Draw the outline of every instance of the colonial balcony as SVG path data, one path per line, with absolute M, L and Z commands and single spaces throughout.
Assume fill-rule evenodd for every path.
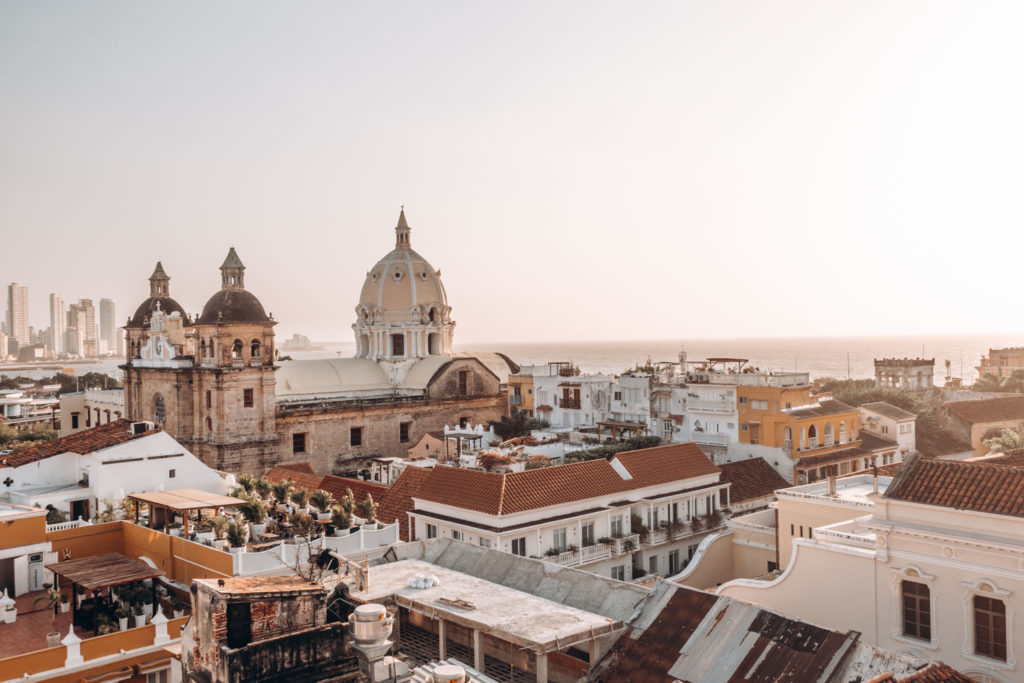
M 213 368 L 217 366 L 216 358 L 212 357 L 205 357 L 201 359 L 201 367 L 206 368 Z
M 618 556 L 635 550 L 639 547 L 640 541 L 639 534 L 629 534 L 619 538 L 612 538 L 610 545 L 612 554 Z
M 260 357 L 251 357 L 249 364 L 250 367 L 261 367 L 263 364 L 263 359 Z
M 513 394 L 509 398 L 509 404 L 514 406 L 518 406 L 522 405 L 522 396 Z
M 669 539 L 668 530 L 664 528 L 659 528 L 645 531 L 640 534 L 640 540 L 643 545 L 656 545 L 664 543 Z
M 546 556 L 542 559 L 546 561 L 569 567 L 592 563 L 612 556 L 612 550 L 610 545 L 599 543 L 594 545 L 581 548 L 574 550 L 569 550 L 553 555 Z
M 564 399 L 559 402 L 558 407 L 565 409 L 581 409 L 581 402 L 578 400 L 564 400 Z
M 239 357 L 237 358 L 232 358 L 231 366 L 237 368 L 244 368 L 245 364 L 244 358 Z
M 735 413 L 737 409 L 735 403 L 730 401 L 687 399 L 686 404 L 687 410 L 715 413 Z

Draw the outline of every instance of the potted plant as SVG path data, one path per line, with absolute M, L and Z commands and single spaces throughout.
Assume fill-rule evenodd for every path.
M 326 521 L 330 520 L 332 516 L 331 509 L 334 503 L 333 495 L 329 492 L 323 489 L 319 489 L 310 494 L 309 501 L 318 511 L 318 519 L 322 521 Z
M 255 484 L 255 480 L 253 476 L 244 472 L 237 477 L 237 482 L 240 488 L 247 494 L 252 493 Z
M 237 522 L 231 522 L 227 527 L 226 532 L 227 540 L 231 547 L 231 552 L 237 554 L 243 552 L 246 542 L 246 534 L 247 530 L 245 525 Z
M 134 617 L 134 621 L 135 627 L 140 627 L 145 625 L 146 621 L 146 616 L 145 612 L 141 603 L 136 603 L 133 608 Z
M 295 504 L 297 508 L 304 509 L 308 511 L 309 493 L 306 489 L 297 489 L 291 493 L 291 502 Z
M 315 523 L 310 515 L 301 512 L 297 512 L 290 515 L 289 520 L 295 543 L 304 543 L 312 533 Z
M 61 593 L 60 602 L 60 613 L 69 613 L 70 609 L 69 595 Z
M 123 606 L 119 606 L 115 612 L 118 622 L 119 630 L 124 631 L 128 629 L 128 621 L 129 611 Z
M 183 601 L 176 597 L 172 600 L 172 610 L 174 618 L 181 618 L 184 614 L 184 605 Z
M 374 501 L 371 494 L 367 494 L 366 498 L 359 506 L 360 513 L 367 520 L 363 527 L 365 529 L 371 530 L 377 528 L 376 512 L 379 504 Z
M 85 596 L 85 591 L 82 586 L 78 585 L 75 590 L 76 590 L 76 607 L 80 608 L 83 600 Z
M 175 521 L 168 525 L 168 530 L 171 536 L 175 536 L 182 537 L 183 524 Z
M 52 615 L 51 626 L 51 632 L 47 634 L 47 647 L 57 647 L 60 643 L 60 635 L 56 627 L 57 611 L 61 601 L 61 592 L 53 588 L 47 588 L 44 594 L 37 597 L 33 602 L 33 606 L 38 605 L 40 603 L 45 603 L 45 609 L 51 610 Z
M 263 535 L 266 531 L 266 527 L 267 507 L 263 500 L 255 496 L 245 497 L 245 503 L 239 508 L 242 515 L 252 526 L 252 537 Z
M 255 480 L 253 488 L 255 493 L 258 494 L 261 499 L 265 500 L 272 494 L 272 485 L 266 478 L 261 477 Z
M 347 533 L 351 524 L 351 513 L 346 511 L 344 506 L 340 504 L 336 504 L 331 509 L 331 522 L 335 527 L 335 535 L 341 536 L 343 531 Z
M 281 481 L 274 483 L 271 488 L 273 496 L 277 506 L 278 511 L 284 512 L 288 512 L 288 502 L 290 494 L 292 490 L 292 482 L 286 479 Z
M 104 635 L 117 632 L 118 628 L 106 614 L 102 614 L 97 617 L 96 623 L 98 635 Z
M 224 539 L 225 532 L 230 523 L 228 518 L 221 516 L 211 517 L 209 521 L 215 540 L 209 545 L 223 549 L 227 549 L 227 543 Z
M 14 600 L 8 596 L 6 587 L 4 588 L 2 594 L 0 594 L 0 615 L 2 618 L 4 623 L 13 623 L 16 621 L 17 611 L 16 604 Z

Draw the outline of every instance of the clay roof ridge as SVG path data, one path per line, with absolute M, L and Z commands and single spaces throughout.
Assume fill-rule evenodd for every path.
M 503 474 L 501 477 L 501 482 L 499 494 L 498 507 L 497 505 L 498 517 L 504 512 L 504 504 L 506 481 L 506 476 Z

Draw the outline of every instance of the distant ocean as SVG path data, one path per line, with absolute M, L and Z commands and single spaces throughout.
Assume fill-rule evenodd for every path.
M 887 357 L 922 357 L 935 359 L 935 382 L 941 386 L 946 374 L 945 363 L 949 360 L 952 377 L 962 377 L 966 384 L 972 383 L 977 375 L 975 367 L 990 348 L 1024 345 L 1024 335 L 971 335 L 967 336 L 902 336 L 868 337 L 662 340 L 456 344 L 456 351 L 501 351 L 520 364 L 542 364 L 552 361 L 573 361 L 586 373 L 618 373 L 648 361 L 677 361 L 680 349 L 685 349 L 688 360 L 700 360 L 710 357 L 735 357 L 748 359 L 749 364 L 765 371 L 808 371 L 812 377 L 870 378 L 874 376 L 873 359 Z M 355 342 L 316 342 L 318 350 L 290 353 L 295 359 L 346 357 L 354 354 Z M 77 374 L 99 371 L 120 379 L 119 359 L 109 359 L 95 363 L 75 365 Z M 54 374 L 55 370 L 8 370 L 0 364 L 0 375 L 19 375 L 37 378 Z

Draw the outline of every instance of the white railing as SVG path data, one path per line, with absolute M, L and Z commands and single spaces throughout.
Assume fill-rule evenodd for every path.
M 249 363 L 250 367 L 258 367 L 262 366 L 263 362 L 262 358 L 258 357 L 251 358 Z
M 78 528 L 84 526 L 91 526 L 92 523 L 79 517 L 77 520 L 68 522 L 63 522 L 52 524 L 46 524 L 46 532 L 52 532 Z
M 293 567 L 308 561 L 310 552 L 317 553 L 325 548 L 339 555 L 344 556 L 393 544 L 399 542 L 398 523 L 393 524 L 374 529 L 361 529 L 353 533 L 340 536 L 329 536 L 314 539 L 308 543 L 282 543 L 269 549 L 258 552 L 242 552 L 233 555 L 235 575 L 249 575 L 279 570 L 285 567 Z
M 729 441 L 729 434 L 698 432 L 692 432 L 691 436 L 693 441 L 699 444 L 723 446 L 727 445 Z
M 696 411 L 722 413 L 733 413 L 737 411 L 735 403 L 728 401 L 708 401 L 696 399 L 688 399 L 686 402 L 686 407 L 688 411 Z
M 212 368 L 217 366 L 217 362 L 215 357 L 206 357 L 201 359 L 201 367 L 208 368 Z
M 875 535 L 869 532 L 856 533 L 840 530 L 826 526 L 824 527 L 818 527 L 813 530 L 813 537 L 818 540 L 836 542 L 843 545 L 853 545 L 865 548 L 875 548 Z M 849 522 L 841 522 L 845 526 Z
M 619 555 L 636 550 L 639 546 L 639 534 L 630 534 L 622 537 L 612 539 L 611 547 L 613 555 Z
M 645 533 L 641 534 L 641 542 L 646 545 L 654 545 L 666 542 L 668 539 L 668 531 L 663 528 L 649 530 Z
M 821 493 L 808 493 L 799 491 L 792 489 L 781 489 L 776 492 L 776 498 L 796 498 L 814 501 L 819 503 L 825 500 L 836 501 L 836 497 L 828 496 L 827 489 L 823 486 L 826 482 L 818 482 L 812 485 L 822 487 Z M 858 500 L 854 498 L 843 498 L 840 493 L 838 500 L 844 505 L 869 509 L 873 509 L 874 505 L 873 501 L 863 500 Z
M 244 367 L 245 363 L 244 358 L 233 358 L 231 363 L 232 367 L 240 368 Z
M 592 546 L 588 546 L 577 550 L 568 550 L 555 555 L 550 555 L 543 558 L 545 561 L 569 567 L 592 562 L 611 557 L 611 551 L 610 547 L 604 544 L 597 544 Z

